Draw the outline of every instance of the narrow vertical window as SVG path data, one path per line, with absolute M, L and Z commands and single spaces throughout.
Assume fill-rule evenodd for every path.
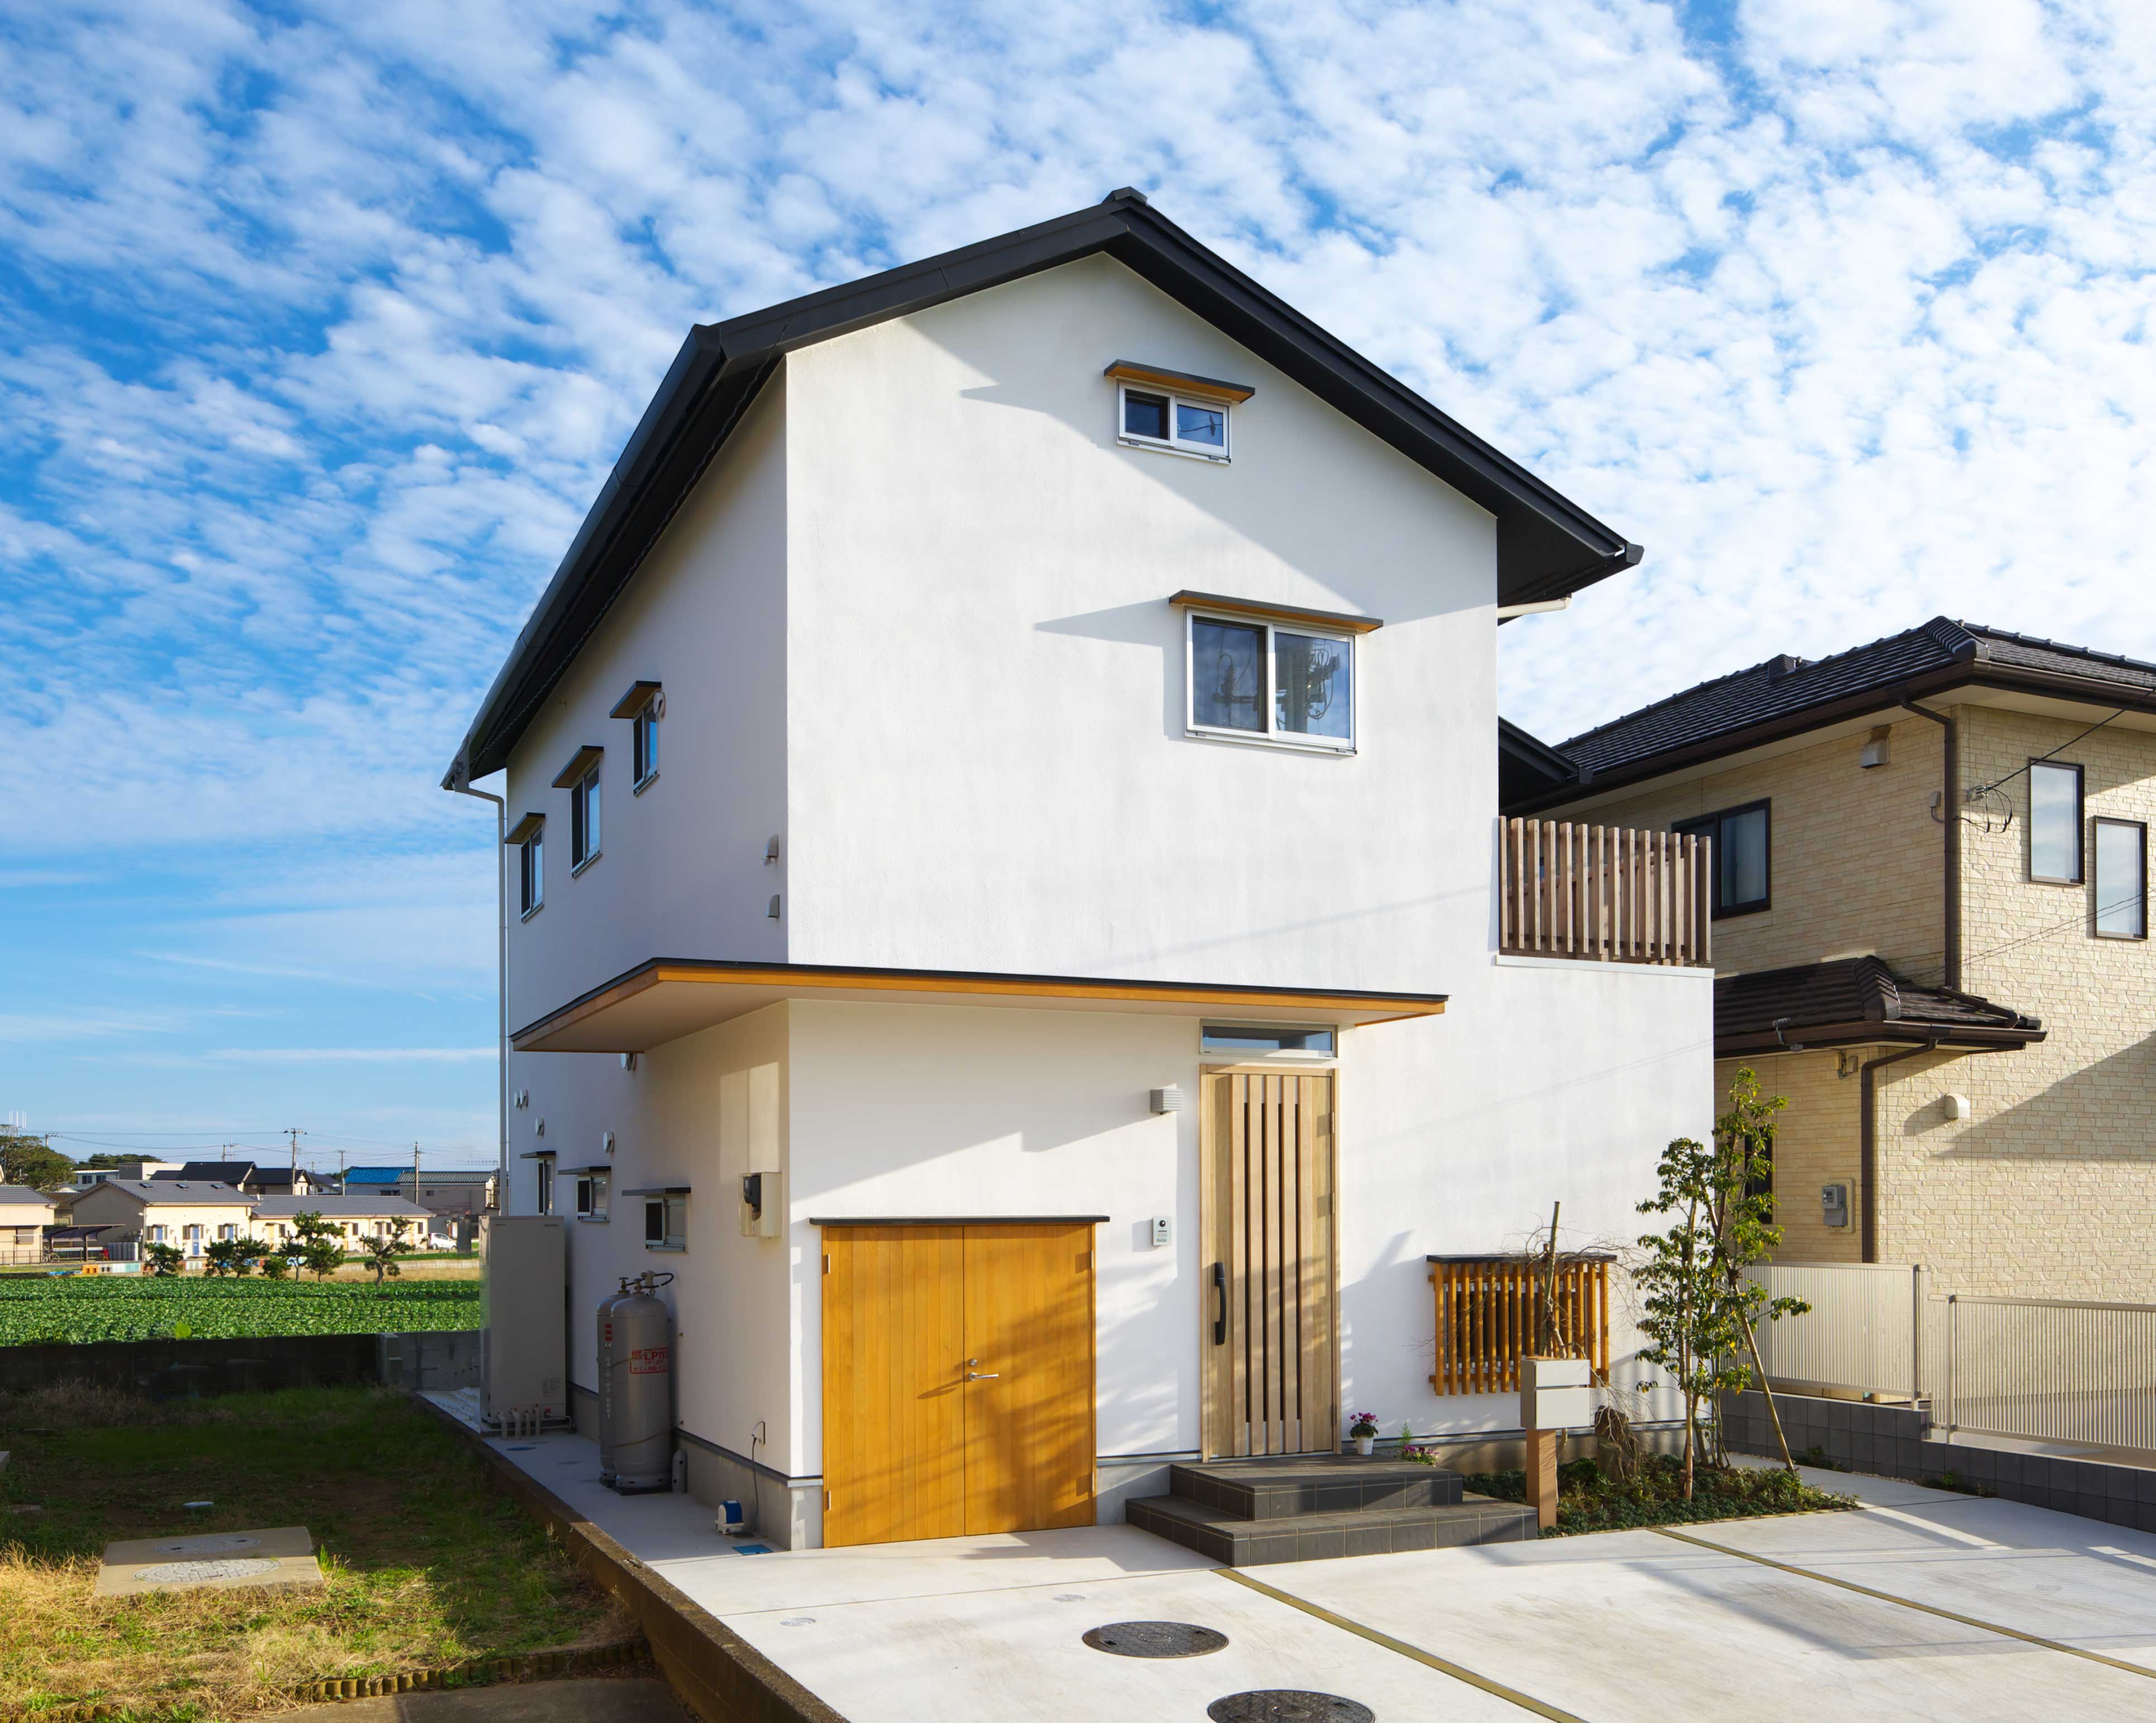
M 544 897 L 543 833 L 535 833 L 521 848 L 521 896 L 522 914 L 527 916 L 543 905 Z
M 647 705 L 633 720 L 634 785 L 639 789 L 658 774 L 658 731 L 656 714 L 652 706 Z
M 631 793 L 639 795 L 659 774 L 659 724 L 665 711 L 662 685 L 651 680 L 638 680 L 615 704 L 608 715 L 630 723 L 632 757 Z
M 536 1163 L 537 1175 L 536 1213 L 541 1215 L 551 1215 L 554 1211 L 554 1167 L 552 1160 L 542 1159 Z
M 601 853 L 601 792 L 598 766 L 594 765 L 572 789 L 572 872 L 579 871 Z
M 2083 879 L 2082 833 L 2083 777 L 2081 766 L 2037 761 L 2029 767 L 2030 792 L 2029 848 L 2030 879 L 2044 883 L 2080 884 Z
M 2138 940 L 2147 937 L 2147 824 L 2100 817 L 2093 822 L 2093 931 L 2098 937 Z

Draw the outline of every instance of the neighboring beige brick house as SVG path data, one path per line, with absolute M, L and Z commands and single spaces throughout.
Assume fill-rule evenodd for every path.
M 1722 895 L 1713 929 L 1719 1082 L 1747 1064 L 1789 1102 L 1777 1139 L 1776 1186 L 1787 1260 L 1923 1263 L 1939 1290 L 2156 1300 L 2156 965 L 2146 935 L 2147 828 L 2156 813 L 2156 666 L 1943 619 L 1815 663 L 1783 657 L 1677 695 L 1547 751 L 1559 762 L 1509 761 L 1507 813 L 1640 828 L 1712 819 Z M 1845 1223 L 1823 1200 L 1828 1186 L 1846 1187 Z

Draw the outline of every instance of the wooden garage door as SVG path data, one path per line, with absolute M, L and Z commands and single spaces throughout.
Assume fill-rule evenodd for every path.
M 1339 1440 L 1334 1248 L 1333 1075 L 1229 1070 L 1206 1075 L 1204 1102 L 1203 1349 L 1206 1387 L 1203 1440 L 1209 1457 L 1334 1451 Z
M 824 1228 L 824 1428 L 826 1546 L 1091 1524 L 1095 1517 L 1092 1226 L 1089 1223 L 999 1223 L 959 1226 L 831 1226 Z

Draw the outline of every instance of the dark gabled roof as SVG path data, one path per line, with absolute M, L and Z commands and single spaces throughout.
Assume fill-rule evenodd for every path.
M 177 1171 L 162 1171 L 152 1175 L 155 1180 L 220 1182 L 239 1187 L 244 1185 L 256 1174 L 255 1164 L 251 1161 L 187 1161 Z
M 1819 660 L 1781 654 L 1741 671 L 1691 687 L 1556 745 L 1579 773 L 1577 783 L 1532 792 L 1525 802 L 1505 803 L 1507 813 L 1530 813 L 1589 792 L 1621 787 L 1671 769 L 1895 705 L 1900 700 L 1970 683 L 2107 705 L 2156 711 L 2156 664 L 1938 616 L 1917 627 Z
M 1877 956 L 1865 956 L 1716 978 L 1715 1035 L 1717 1055 L 1891 1042 L 1958 1047 L 2019 1047 L 2045 1038 L 2039 1019 L 1974 995 L 1947 988 L 1923 987 L 1895 972 Z
M 0 1206 L 13 1205 L 43 1204 L 47 1207 L 55 1206 L 55 1198 L 31 1187 L 0 1182 Z
M 1563 597 L 1638 562 L 1641 550 L 1262 287 L 1151 208 L 1142 193 L 1123 187 L 1091 208 L 716 325 L 693 328 L 494 681 L 444 782 L 449 787 L 498 771 L 531 718 L 782 359 L 792 351 L 1100 253 L 1112 257 L 1497 517 L 1498 601 L 1507 605 Z

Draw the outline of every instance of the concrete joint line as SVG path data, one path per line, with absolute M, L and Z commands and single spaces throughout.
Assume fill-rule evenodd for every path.
M 1774 1559 L 1661 1527 L 1648 1528 L 1664 1536 L 1707 1551 L 1740 1559 L 1981 1630 L 2119 1669 L 2148 1679 L 2156 1679 L 2154 1669 L 2021 1630 L 1916 1601 Z
M 1377 1645 L 1417 1662 L 1555 1723 L 1585 1723 L 1584 1720 L 1423 1649 L 1260 1582 L 1238 1570 L 1224 1568 L 1213 1570 L 1218 1575 Z

